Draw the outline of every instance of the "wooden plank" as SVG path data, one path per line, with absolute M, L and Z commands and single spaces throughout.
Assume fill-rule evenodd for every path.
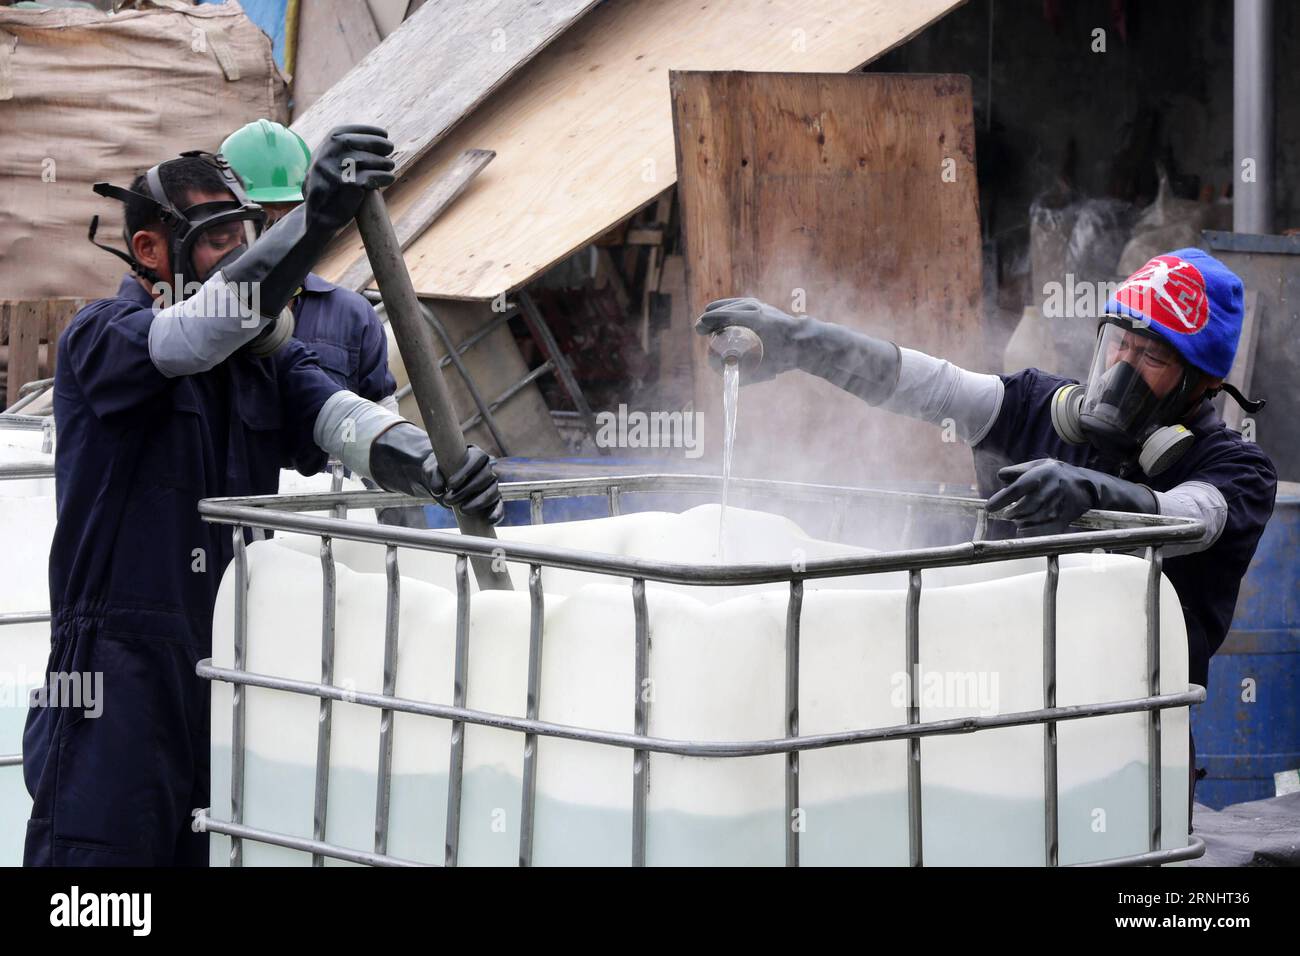
M 398 28 L 405 18 L 409 4 L 409 0 L 366 0 L 381 38 L 386 38 Z
M 420 294 L 486 300 L 523 284 L 655 198 L 676 180 L 667 70 L 671 68 L 847 72 L 904 41 L 958 4 L 958 0 L 772 0 L 762 4 L 747 0 L 608 0 L 571 28 L 462 123 L 396 186 L 388 202 L 396 211 L 431 184 L 462 150 L 470 147 L 493 148 L 499 155 L 474 190 L 411 247 L 407 259 Z
M 49 300 L 48 309 L 47 340 L 52 347 L 56 347 L 59 339 L 78 312 L 86 305 L 88 300 L 81 298 L 60 298 Z
M 293 79 L 293 113 L 296 129 L 298 120 L 310 114 L 313 106 L 331 92 L 350 70 L 380 45 L 381 39 L 368 6 L 355 0 L 303 0 L 300 9 L 295 68 Z M 374 87 L 368 92 L 371 98 L 378 96 L 378 91 Z M 319 140 L 308 142 L 314 149 Z
M 483 168 L 491 161 L 495 154 L 489 150 L 470 149 L 465 151 L 443 177 L 406 209 L 393 223 L 401 247 L 404 251 L 417 238 L 459 197 Z M 334 284 L 358 292 L 372 284 L 373 273 L 355 226 L 350 226 L 346 240 L 354 243 L 358 257 Z
M 619 309 L 626 312 L 630 304 L 630 295 L 613 259 L 612 255 L 607 247 L 598 245 L 594 247 L 595 267 L 593 278 L 593 287 L 598 290 L 602 290 L 608 285 L 612 291 Z
M 694 400 L 695 388 L 695 373 L 694 350 L 698 336 L 693 332 L 694 316 L 689 310 L 684 257 L 680 255 L 666 256 L 661 273 L 658 294 L 668 298 L 668 324 L 658 336 L 655 351 L 658 356 L 658 380 L 662 393 L 673 401 L 672 407 L 679 407 Z
M 490 93 L 593 6 L 595 0 L 441 0 L 416 10 L 389 36 L 312 103 L 312 107 L 296 117 L 292 127 L 314 150 L 337 124 L 364 122 L 386 128 L 396 147 L 393 155 L 399 176 Z M 457 149 L 456 156 L 474 144 Z
M 57 346 L 59 339 L 77 313 L 88 301 L 83 298 L 59 298 L 48 300 L 45 339 L 48 344 L 41 365 L 42 377 L 52 377 L 55 373 Z
M 47 308 L 46 300 L 23 300 L 14 303 L 10 316 L 6 401 L 6 407 L 13 404 L 22 385 L 40 378 L 40 343 L 46 332 Z
M 1259 311 L 1259 292 L 1254 289 L 1246 289 L 1244 293 L 1244 310 L 1242 330 L 1235 359 L 1226 382 L 1231 384 L 1249 398 L 1258 341 L 1257 329 L 1261 322 Z M 1223 396 L 1220 400 L 1220 408 L 1224 421 L 1230 429 L 1240 431 L 1246 412 L 1231 397 Z
M 789 312 L 832 321 L 980 370 L 985 367 L 981 331 L 981 268 L 970 78 L 954 75 L 673 72 L 671 83 L 681 178 L 678 185 L 691 313 L 697 316 L 711 299 L 752 295 Z M 737 428 L 736 472 L 797 480 L 855 484 L 882 478 L 972 479 L 974 473 L 966 445 L 943 440 L 941 430 L 883 413 L 814 376 L 795 373 L 743 389 Z M 705 339 L 692 333 L 696 358 L 695 408 L 705 414 L 705 434 L 722 434 L 721 377 L 705 367 Z M 720 441 L 712 441 L 705 454 L 720 453 Z

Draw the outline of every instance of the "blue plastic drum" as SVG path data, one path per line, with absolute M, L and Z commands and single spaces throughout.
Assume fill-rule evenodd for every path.
M 1196 742 L 1198 766 L 1208 769 L 1208 776 L 1197 784 L 1196 801 L 1214 808 L 1275 795 L 1274 773 L 1300 768 L 1300 489 L 1293 483 L 1280 486 L 1274 510 L 1243 583 L 1229 635 L 1211 661 L 1207 702 L 1192 709 L 1192 727 Z

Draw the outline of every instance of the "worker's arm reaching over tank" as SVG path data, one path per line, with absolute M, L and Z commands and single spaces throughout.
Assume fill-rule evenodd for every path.
M 954 422 L 958 435 L 970 445 L 978 443 L 997 417 L 1004 390 L 999 376 L 970 372 L 946 361 L 837 325 L 809 317 L 797 318 L 754 298 L 729 298 L 708 304 L 695 329 L 705 335 L 737 324 L 757 332 L 763 343 L 763 361 L 746 378 L 746 382 L 764 381 L 782 372 L 797 369 L 819 376 L 872 405 L 938 425 L 948 421 Z
M 1086 386 L 1032 369 L 1006 377 L 969 371 L 945 361 L 831 323 L 793 316 L 753 298 L 722 299 L 707 305 L 696 330 L 709 335 L 732 325 L 753 329 L 763 342 L 763 360 L 744 379 L 752 383 L 795 368 L 817 375 L 871 404 L 936 425 L 951 425 L 959 437 L 975 449 L 979 476 L 987 481 L 990 511 L 1014 521 L 1026 533 L 1061 532 L 1088 509 L 1101 509 L 1191 517 L 1202 521 L 1207 529 L 1198 541 L 1166 551 L 1210 549 L 1227 526 L 1230 502 L 1239 492 L 1231 468 L 1222 474 L 1207 460 L 1201 468 L 1173 468 L 1213 414 L 1207 397 L 1223 386 L 1240 326 L 1240 281 L 1199 250 L 1181 250 L 1156 260 L 1130 278 L 1111 301 L 1099 329 L 1096 358 Z M 1208 324 L 1211 331 L 1197 340 L 1189 333 L 1188 303 L 1202 308 L 1199 328 Z M 1156 280 L 1188 282 L 1193 273 L 1200 286 L 1151 292 Z M 1211 285 L 1189 261 L 1201 256 Z M 1229 449 L 1234 460 L 1247 457 L 1238 444 Z M 1186 480 L 1171 483 L 1166 479 L 1181 472 Z M 1225 362 L 1223 340 L 1231 333 Z M 1215 322 L 1207 323 L 1212 299 Z

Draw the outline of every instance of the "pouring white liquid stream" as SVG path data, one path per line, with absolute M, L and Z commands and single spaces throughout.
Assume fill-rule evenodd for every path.
M 742 326 L 730 326 L 714 331 L 708 343 L 716 367 L 720 367 L 723 375 L 724 437 L 722 486 L 717 545 L 717 559 L 720 563 L 724 561 L 726 515 L 734 450 L 740 372 L 742 365 L 751 371 L 761 363 L 764 351 L 760 337 L 752 330 Z
M 726 515 L 734 449 L 739 383 L 740 364 L 738 358 L 730 357 L 723 362 L 723 400 L 725 421 L 724 440 L 722 492 L 719 519 L 717 554 L 720 563 L 724 561 Z

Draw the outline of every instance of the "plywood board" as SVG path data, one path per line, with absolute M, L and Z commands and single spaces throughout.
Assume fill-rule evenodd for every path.
M 653 199 L 676 181 L 668 81 L 669 69 L 737 69 L 812 72 L 849 72 L 902 42 L 957 5 L 957 0 L 769 0 L 607 0 L 550 45 L 457 128 L 394 187 L 388 203 L 397 213 L 466 148 L 493 149 L 499 156 L 463 198 L 407 252 L 416 289 L 423 295 L 486 300 L 524 283 Z
M 405 18 L 409 4 L 409 0 L 366 0 L 375 22 L 378 31 L 381 37 L 385 38 L 395 31 Z
M 314 150 L 333 127 L 343 124 L 367 123 L 385 128 L 396 147 L 394 155 L 399 176 L 450 128 L 592 6 L 595 0 L 442 0 L 422 6 L 378 45 L 364 57 L 348 61 L 357 64 L 295 120 L 292 127 Z M 366 5 L 347 0 L 359 15 L 369 16 Z
M 724 72 L 673 73 L 671 83 L 681 175 L 679 186 L 690 308 L 696 316 L 710 300 L 751 295 L 795 315 L 808 314 L 982 370 L 980 241 L 970 82 L 964 75 L 879 74 L 820 75 Z M 937 428 L 897 418 L 801 371 L 742 389 L 737 434 L 736 471 L 755 476 L 854 484 L 881 478 L 970 479 L 971 453 Z M 705 368 L 705 339 L 695 334 L 695 408 L 705 413 L 706 456 L 721 452 L 721 377 Z
M 312 107 L 370 52 L 379 46 L 381 39 L 368 6 L 355 0 L 301 0 L 293 81 L 293 112 L 296 127 L 297 118 L 309 115 Z
M 394 221 L 394 228 L 400 248 L 404 250 L 436 220 L 460 195 L 474 178 L 495 156 L 490 150 L 467 150 L 451 168 L 442 179 L 410 205 Z M 354 262 L 335 283 L 344 288 L 359 292 L 373 284 L 373 272 L 356 226 L 350 226 L 349 231 L 357 256 Z

